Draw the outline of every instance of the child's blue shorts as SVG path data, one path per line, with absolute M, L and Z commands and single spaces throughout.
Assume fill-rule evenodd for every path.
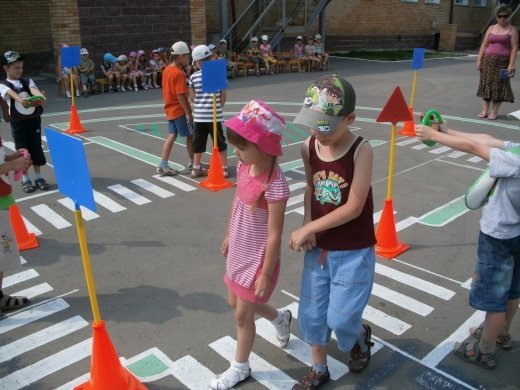
M 477 253 L 477 259 L 475 267 L 475 276 L 471 286 L 469 303 L 474 309 L 490 312 L 506 312 L 508 300 L 512 300 L 520 298 L 520 236 L 510 239 L 503 240 L 494 238 L 480 231 Z
M 344 251 L 327 251 L 325 261 L 320 261 L 323 249 L 315 248 L 305 253 L 298 314 L 298 329 L 300 337 L 309 344 L 320 345 L 327 345 L 331 336 L 331 331 L 335 332 L 338 343 L 338 348 L 342 351 L 350 351 L 361 329 L 362 323 L 362 314 L 370 297 L 374 279 L 375 265 L 375 251 L 373 246 L 361 249 Z
M 183 114 L 182 116 L 173 120 L 168 120 L 168 133 L 171 134 L 177 134 L 182 137 L 186 137 L 192 135 L 193 135 L 193 127 L 192 125 L 188 125 L 185 114 L 184 116 Z

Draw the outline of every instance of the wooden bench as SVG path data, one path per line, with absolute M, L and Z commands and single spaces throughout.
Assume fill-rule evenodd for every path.
M 105 91 L 105 86 L 108 86 L 108 80 L 105 78 L 96 78 L 96 85 L 97 83 L 99 87 L 101 92 L 104 93 Z

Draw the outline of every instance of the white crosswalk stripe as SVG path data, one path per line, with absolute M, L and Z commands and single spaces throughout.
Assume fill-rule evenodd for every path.
M 50 206 L 43 204 L 32 206 L 31 209 L 37 214 L 55 227 L 55 228 L 60 229 L 66 228 L 72 226 L 71 223 L 66 220 L 60 215 L 49 207 Z
M 180 180 L 173 177 L 168 176 L 154 175 L 153 177 L 159 180 L 169 184 L 182 190 L 183 191 L 188 192 L 196 190 L 197 188 L 186 183 Z
M 100 217 L 99 216 L 98 214 L 82 206 L 80 206 L 81 213 L 83 218 L 85 221 L 89 221 Z M 65 206 L 69 210 L 74 212 L 75 210 L 75 206 L 73 201 L 69 198 L 61 198 L 63 199 L 58 199 L 58 202 Z
M 134 184 L 162 198 L 167 198 L 175 195 L 175 194 L 143 179 L 137 179 L 130 181 Z
M 132 202 L 138 205 L 141 205 L 146 204 L 152 202 L 149 199 L 133 191 L 126 187 L 119 184 L 114 185 L 108 186 L 108 188 Z

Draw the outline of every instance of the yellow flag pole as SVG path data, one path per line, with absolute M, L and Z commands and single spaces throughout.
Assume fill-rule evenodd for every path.
M 216 95 L 217 94 L 213 93 L 213 147 L 216 148 L 217 146 L 217 114 L 216 109 L 217 111 L 216 104 Z
M 70 77 L 70 90 L 72 98 L 72 106 L 76 105 L 75 104 L 75 92 L 73 86 L 73 78 L 74 76 L 72 66 L 70 69 L 69 79 Z
M 88 249 L 81 211 L 78 205 L 76 204 L 74 212 L 81 253 L 82 257 L 82 261 L 84 269 L 88 291 L 93 314 L 94 320 L 94 325 L 101 323 L 101 319 L 97 299 L 95 285 L 92 273 L 91 265 L 89 257 Z
M 388 177 L 388 181 L 387 194 L 386 199 L 391 199 L 393 180 L 394 161 L 395 149 L 395 126 L 396 125 L 392 124 L 391 133 L 390 153 L 389 164 Z
M 414 73 L 412 89 L 410 101 L 410 107 L 413 107 L 414 96 L 415 92 L 417 76 L 417 70 L 415 70 Z

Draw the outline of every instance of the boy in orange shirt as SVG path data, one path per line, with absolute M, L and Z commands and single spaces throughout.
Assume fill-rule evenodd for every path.
M 163 145 L 160 165 L 157 169 L 157 172 L 162 175 L 171 176 L 178 174 L 178 172 L 167 164 L 174 143 L 178 135 L 182 137 L 186 137 L 186 146 L 189 157 L 189 165 L 193 165 L 193 119 L 188 97 L 188 90 L 186 82 L 186 76 L 181 67 L 189 65 L 190 51 L 188 45 L 184 42 L 178 41 L 171 46 L 173 60 L 171 64 L 164 69 L 162 76 L 162 80 L 164 108 L 168 122 L 168 137 Z

